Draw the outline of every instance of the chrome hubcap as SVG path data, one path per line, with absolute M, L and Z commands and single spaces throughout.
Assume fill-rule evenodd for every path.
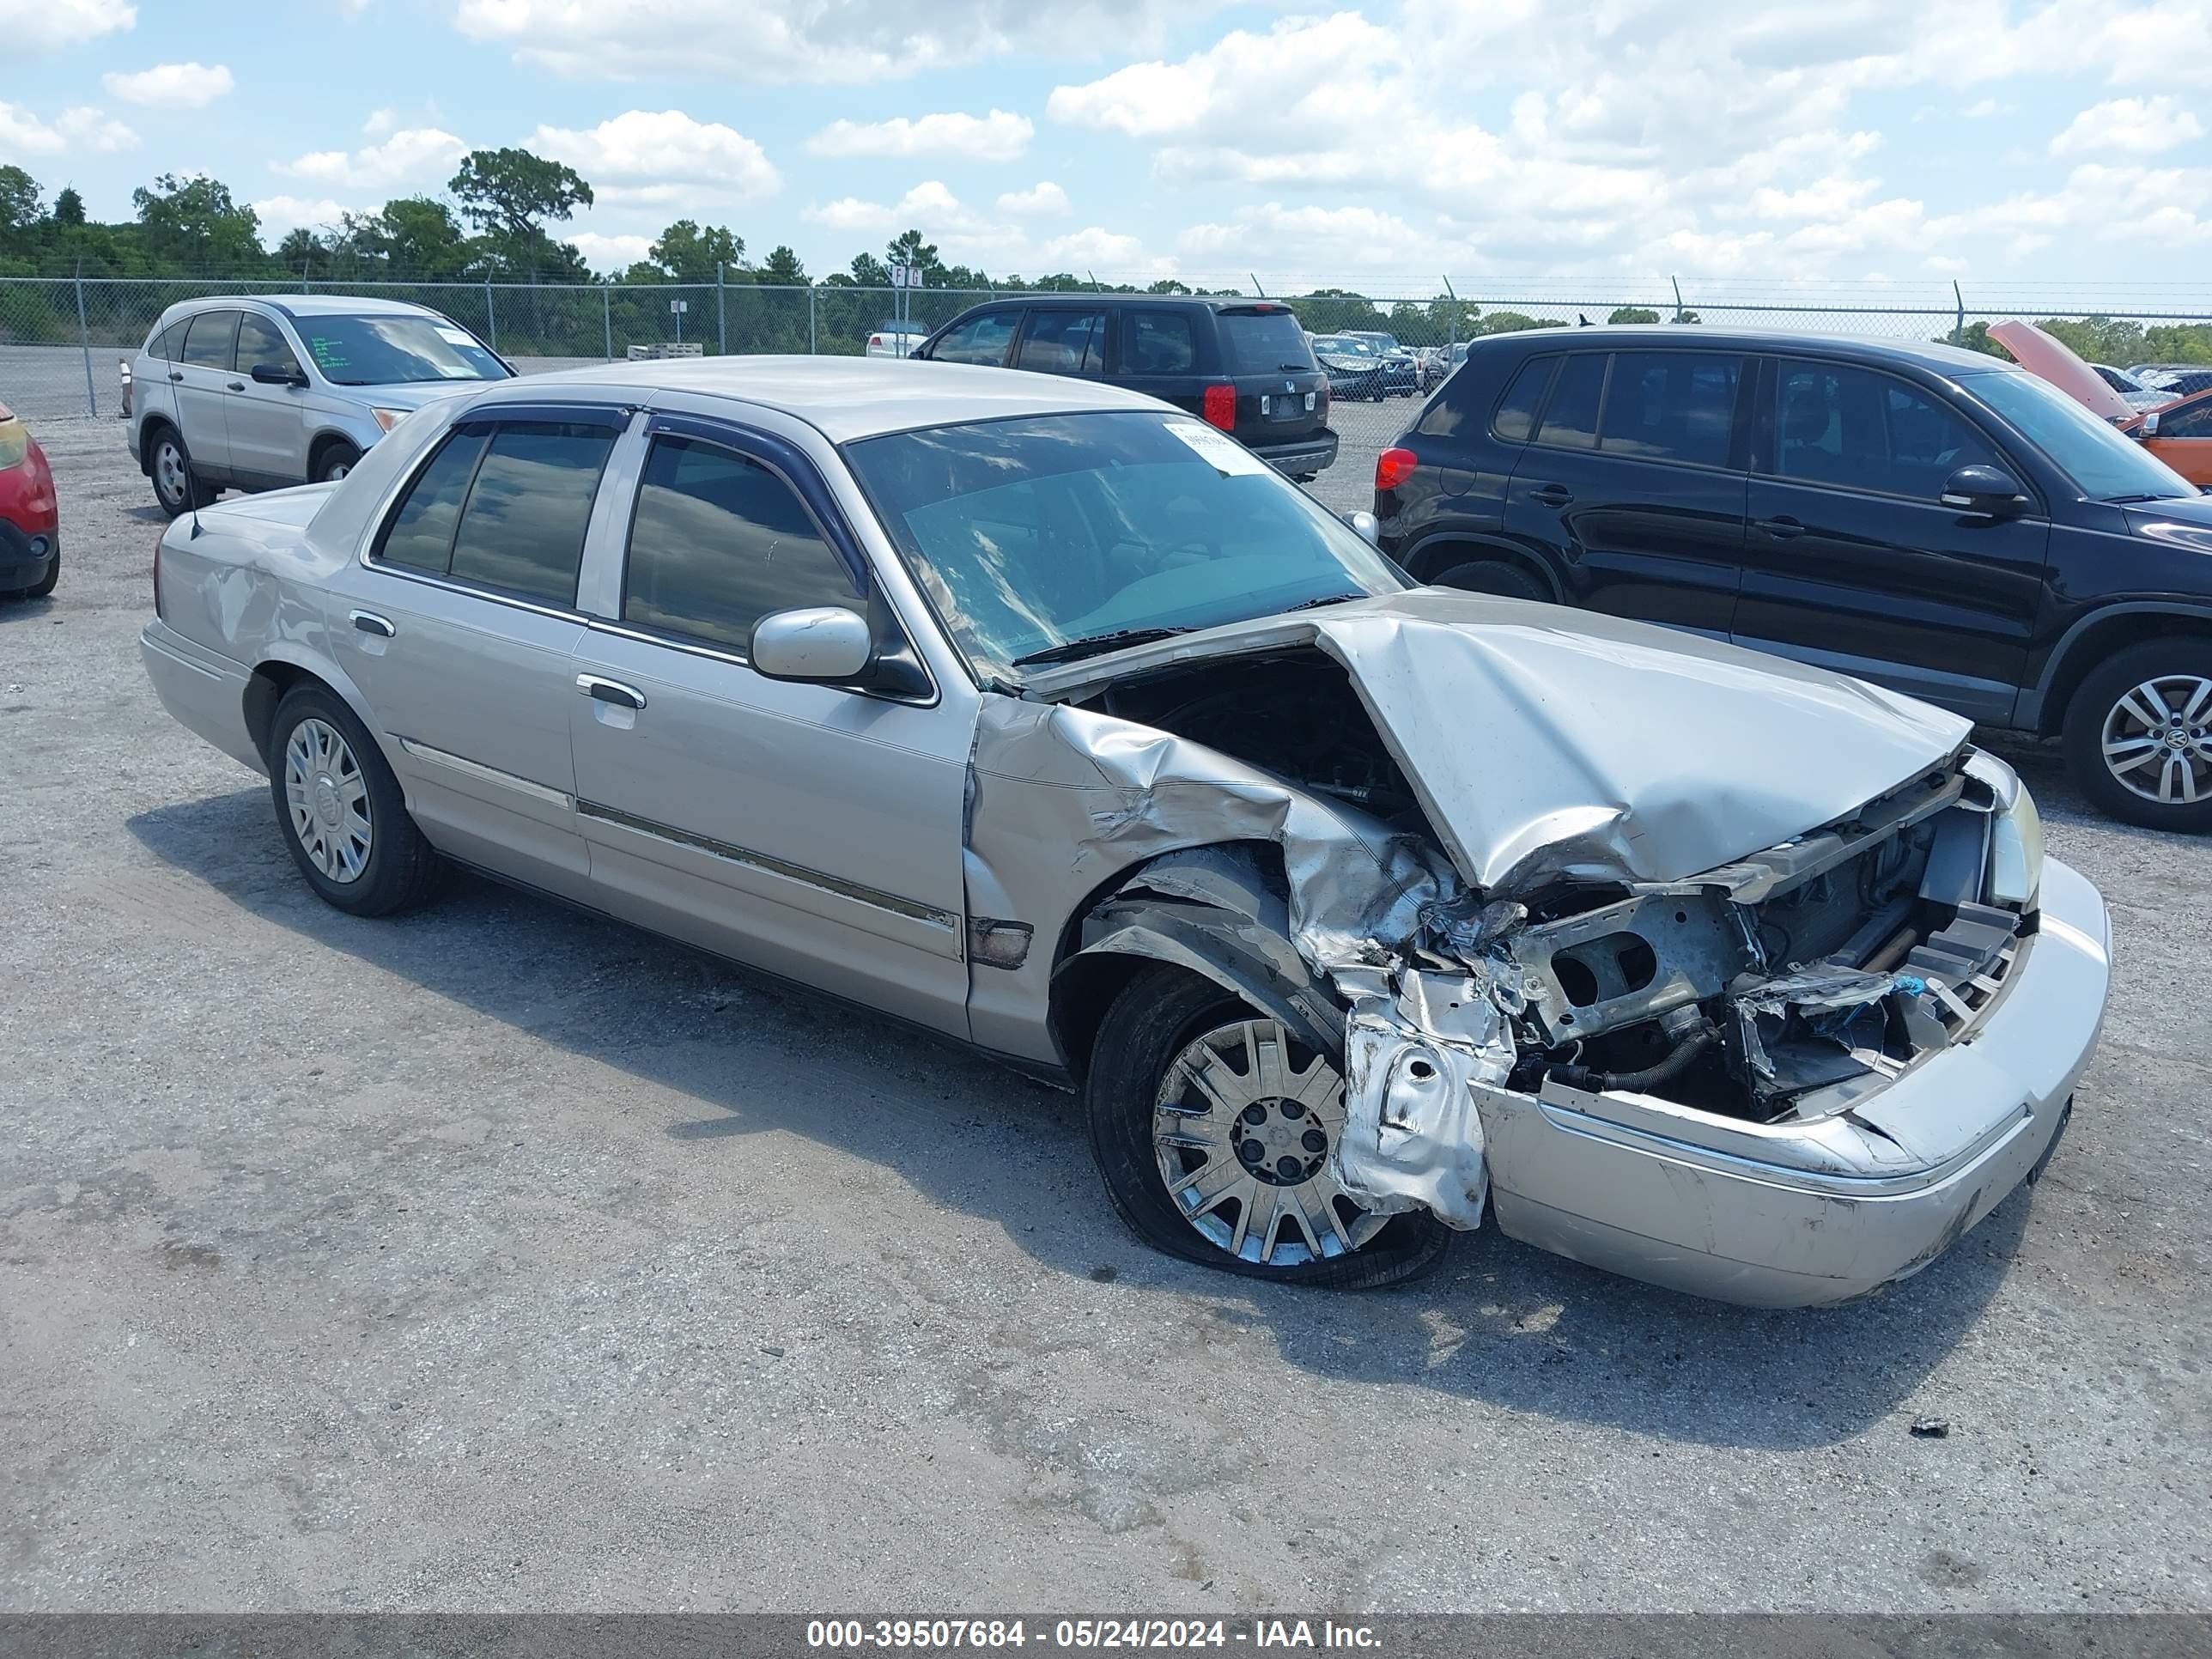
M 164 496 L 172 499 L 182 498 L 185 487 L 185 470 L 181 453 L 173 443 L 164 442 L 157 447 L 155 458 L 156 483 Z
M 2162 805 L 2191 805 L 2212 797 L 2212 679 L 2178 674 L 2142 683 L 2120 698 L 2107 714 L 2102 734 L 2102 754 L 2111 775 L 2132 793 Z
M 284 750 L 284 784 L 293 832 L 313 865 L 334 883 L 349 883 L 360 878 L 370 855 L 373 835 L 366 780 L 343 736 L 325 722 L 310 718 L 294 727 Z
M 1279 1268 L 1349 1254 L 1371 1241 L 1388 1218 L 1358 1208 L 1328 1172 L 1328 1158 L 1344 1122 L 1342 1078 L 1326 1057 L 1303 1047 L 1276 1020 L 1259 1018 L 1224 1024 L 1190 1042 L 1170 1063 L 1156 1101 L 1152 1137 L 1158 1169 L 1172 1200 L 1194 1228 L 1217 1246 L 1246 1261 Z

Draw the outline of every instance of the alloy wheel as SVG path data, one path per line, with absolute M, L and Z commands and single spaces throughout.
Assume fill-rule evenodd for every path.
M 1158 1169 L 1174 1206 L 1204 1237 L 1240 1260 L 1265 1267 L 1286 1267 L 1350 1254 L 1372 1240 L 1389 1218 L 1359 1209 L 1329 1173 L 1328 1158 L 1344 1125 L 1343 1079 L 1328 1059 L 1297 1042 L 1279 1022 L 1263 1018 L 1231 1022 L 1200 1035 L 1181 1051 L 1167 1067 L 1153 1113 L 1153 1146 Z
M 293 832 L 314 867 L 333 883 L 349 884 L 361 878 L 372 851 L 374 836 L 367 781 L 343 735 L 324 720 L 310 718 L 295 726 L 285 745 L 284 786 Z
M 2113 779 L 2135 795 L 2163 805 L 2187 805 L 2212 799 L 2212 679 L 2182 673 L 2142 682 L 2120 697 L 2106 714 L 2101 735 L 2104 762 Z
M 155 478 L 157 489 L 166 501 L 183 501 L 187 498 L 189 489 L 188 470 L 179 446 L 173 439 L 164 439 L 157 444 L 155 453 Z

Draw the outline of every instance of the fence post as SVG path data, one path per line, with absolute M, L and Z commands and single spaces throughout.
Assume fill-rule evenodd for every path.
M 75 298 L 79 321 L 87 388 L 88 415 L 96 416 L 98 410 L 81 269 L 81 259 L 77 266 L 75 279 Z
M 726 305 L 725 301 L 726 287 L 725 279 L 726 267 L 722 262 L 718 261 L 716 272 L 717 307 L 718 355 L 727 355 Z
M 488 278 L 483 283 L 484 296 L 487 312 L 487 325 L 488 343 L 494 351 L 497 350 L 496 323 L 491 281 Z
M 1674 296 L 1674 321 L 1679 325 L 1683 321 L 1684 307 L 1678 277 L 1669 276 Z
M 1958 281 L 1954 279 L 1954 300 L 1956 307 L 1952 343 L 1955 346 L 1962 346 L 1965 327 L 1965 315 L 1962 294 Z
M 817 354 L 817 313 L 816 289 L 811 280 L 807 288 L 809 304 L 809 355 Z
M 606 361 L 612 362 L 611 307 L 611 287 L 602 287 L 603 304 L 603 326 L 604 356 Z

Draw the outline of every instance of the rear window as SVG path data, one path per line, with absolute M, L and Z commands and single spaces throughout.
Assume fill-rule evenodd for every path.
M 1538 441 L 1545 444 L 1588 449 L 1596 447 L 1600 399 L 1606 376 L 1607 357 L 1595 353 L 1568 356 L 1558 376 L 1538 434 Z
M 1524 364 L 1507 392 L 1498 410 L 1493 426 L 1498 436 L 1508 442 L 1525 442 L 1534 431 L 1536 415 L 1557 359 L 1540 356 Z
M 1728 464 L 1741 361 L 1741 357 L 1676 351 L 1638 351 L 1616 354 L 1606 395 L 1601 447 L 1607 453 L 1646 459 L 1679 460 L 1717 466 Z
M 381 562 L 494 587 L 565 608 L 573 605 L 584 538 L 602 471 L 617 434 L 611 427 L 561 422 L 514 422 L 488 430 L 479 428 L 454 431 L 415 479 L 386 532 L 377 554 Z
M 1272 374 L 1288 369 L 1310 370 L 1314 367 L 1303 331 L 1295 315 L 1286 309 L 1261 312 L 1223 312 L 1218 318 L 1227 366 L 1232 374 Z
M 1123 313 L 1122 368 L 1126 374 L 1158 374 L 1190 372 L 1195 368 L 1196 354 L 1190 316 L 1188 312 L 1134 311 Z

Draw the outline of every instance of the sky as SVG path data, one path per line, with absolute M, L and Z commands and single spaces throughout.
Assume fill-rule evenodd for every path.
M 438 192 L 465 149 L 520 144 L 570 162 L 596 187 L 597 204 L 563 228 L 596 268 L 620 268 L 675 218 L 730 225 L 755 259 L 787 243 L 820 276 L 915 225 L 952 262 L 1005 272 L 1346 287 L 1426 296 L 1447 276 L 1462 293 L 1656 295 L 1875 289 L 1948 298 L 1954 280 L 1979 294 L 2212 296 L 2212 0 L 1419 0 L 1336 10 L 1162 0 L 0 0 L 0 154 L 52 189 L 74 183 L 95 217 L 128 217 L 131 188 L 161 173 L 210 172 L 258 209 L 267 240 L 406 194 Z

